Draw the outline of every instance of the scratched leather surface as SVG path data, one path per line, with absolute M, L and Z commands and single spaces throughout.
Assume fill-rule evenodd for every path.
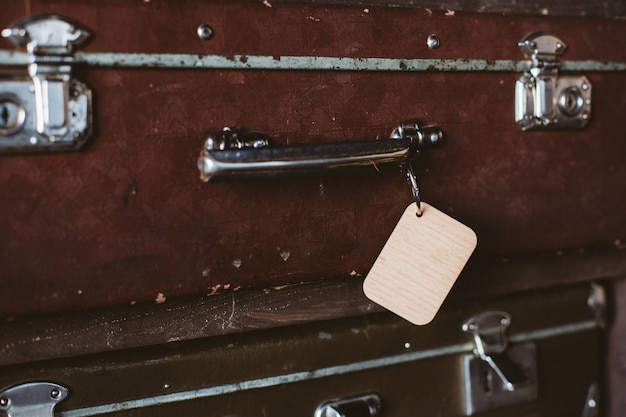
M 626 217 L 623 212 L 626 177 L 626 144 L 622 127 L 626 99 L 624 74 L 588 73 L 594 89 L 593 120 L 585 131 L 523 133 L 513 120 L 514 85 L 519 73 L 389 73 L 78 68 L 74 72 L 95 91 L 95 134 L 88 149 L 75 154 L 0 157 L 0 280 L 0 316 L 7 317 L 147 302 L 178 296 L 342 277 L 356 280 L 366 274 L 412 195 L 401 171 L 395 167 L 346 175 L 243 182 L 200 183 L 195 162 L 207 132 L 229 125 L 244 126 L 270 134 L 278 144 L 383 137 L 401 120 L 416 117 L 445 129 L 447 145 L 417 160 L 416 167 L 424 199 L 472 227 L 480 237 L 477 256 L 494 257 L 608 244 L 626 238 Z M 626 60 L 626 53 L 620 46 L 626 32 L 625 22 L 597 19 L 530 17 L 411 10 L 234 1 L 148 1 L 131 3 L 117 0 L 100 3 L 83 1 L 11 2 L 0 17 L 2 28 L 29 13 L 53 12 L 78 20 L 96 34 L 84 51 L 214 54 L 297 55 L 410 58 L 522 59 L 517 42 L 532 30 L 554 31 L 568 43 L 567 60 Z M 212 41 L 200 41 L 195 32 L 199 23 L 209 23 L 216 31 Z M 428 50 L 425 39 L 434 32 L 442 39 L 440 49 Z M 5 40 L 0 40 L 2 49 L 14 48 Z

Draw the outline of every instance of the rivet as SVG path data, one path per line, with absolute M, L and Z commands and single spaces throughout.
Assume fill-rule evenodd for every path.
M 0 399 L 0 406 L 4 408 L 8 407 L 10 401 L 8 397 L 3 397 L 1 398 Z
M 589 85 L 587 83 L 583 83 L 581 86 L 582 89 L 585 90 L 585 91 L 589 89 Z
M 38 141 L 37 137 L 33 136 L 29 139 L 30 144 L 35 145 L 39 142 Z
M 435 35 L 430 35 L 427 39 L 427 46 L 431 49 L 436 49 L 440 47 L 440 39 Z
M 210 25 L 206 24 L 202 24 L 198 26 L 197 30 L 197 34 L 200 39 L 205 41 L 209 40 L 213 37 L 214 33 L 213 29 Z
M 51 392 L 51 396 L 53 399 L 57 399 L 61 396 L 61 392 L 60 390 L 55 388 Z

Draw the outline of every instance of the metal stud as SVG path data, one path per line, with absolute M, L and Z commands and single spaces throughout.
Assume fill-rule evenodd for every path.
M 427 46 L 431 49 L 436 49 L 440 47 L 440 39 L 435 35 L 430 35 L 427 40 Z
M 197 34 L 200 39 L 205 41 L 209 40 L 213 37 L 214 33 L 214 30 L 210 25 L 206 24 L 202 24 L 198 26 L 197 30 Z

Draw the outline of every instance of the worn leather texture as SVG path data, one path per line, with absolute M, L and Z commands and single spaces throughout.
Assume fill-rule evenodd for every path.
M 624 73 L 586 73 L 594 88 L 592 123 L 583 131 L 522 132 L 513 117 L 515 73 L 383 72 L 124 69 L 77 66 L 74 73 L 94 90 L 94 134 L 87 149 L 73 154 L 0 156 L 0 275 L 0 318 L 162 301 L 174 297 L 335 278 L 359 279 L 366 274 L 412 196 L 403 172 L 394 166 L 355 173 L 257 181 L 200 182 L 195 162 L 208 132 L 229 125 L 264 131 L 280 144 L 386 137 L 401 120 L 417 117 L 444 129 L 447 145 L 422 156 L 415 164 L 424 200 L 470 226 L 479 237 L 478 257 L 495 258 L 619 243 L 626 238 L 626 216 L 622 215 L 626 182 L 626 144 L 622 127 L 626 101 Z M 105 3 L 61 1 L 15 1 L 4 5 L 0 21 L 2 28 L 29 14 L 56 13 L 79 21 L 96 34 L 84 52 L 288 55 L 456 59 L 523 59 L 516 43 L 531 31 L 549 30 L 568 42 L 567 60 L 625 61 L 622 45 L 626 30 L 623 21 L 594 18 L 563 18 L 406 9 L 240 1 L 109 1 Z M 195 30 L 200 23 L 210 24 L 216 33 L 210 41 L 199 40 Z M 434 33 L 442 40 L 440 49 L 429 50 L 425 40 Z M 1 49 L 16 49 L 6 39 L 0 39 Z

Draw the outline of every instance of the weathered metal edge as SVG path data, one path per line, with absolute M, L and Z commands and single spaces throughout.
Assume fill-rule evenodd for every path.
M 75 53 L 74 64 L 96 67 L 121 68 L 155 68 L 209 70 L 290 70 L 313 71 L 364 71 L 387 72 L 526 72 L 530 67 L 530 61 L 526 60 L 439 59 L 369 58 L 310 56 L 215 55 L 124 53 L 95 52 L 91 53 Z M 560 69 L 564 72 L 613 72 L 626 71 L 626 62 L 610 61 L 588 61 L 562 61 Z M 30 61 L 29 54 L 22 52 L 0 50 L 0 66 L 16 67 L 28 65 Z

